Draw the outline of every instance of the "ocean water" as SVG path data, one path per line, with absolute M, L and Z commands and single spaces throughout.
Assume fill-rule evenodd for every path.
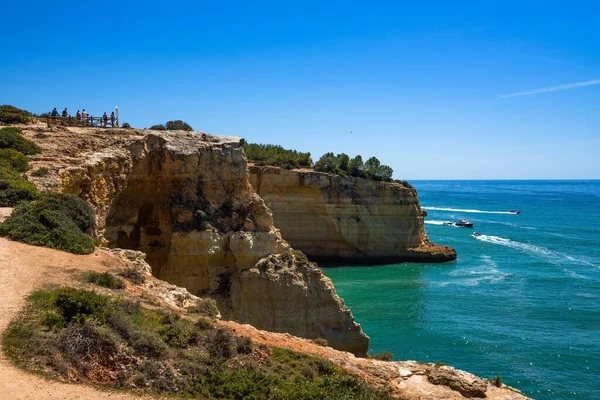
M 503 382 L 519 389 L 535 399 L 566 399 L 585 400 L 600 399 L 600 181 L 416 181 L 411 183 L 417 188 L 421 205 L 428 211 L 425 228 L 434 242 L 453 246 L 458 252 L 458 261 L 444 264 L 419 264 L 409 263 L 380 266 L 323 268 L 365 331 L 371 338 L 371 352 L 392 351 L 398 361 L 407 359 L 431 362 L 442 362 L 487 378 L 502 376 Z M 472 221 L 476 226 L 472 229 L 442 225 L 444 221 L 455 221 L 462 218 Z M 521 215 L 509 214 L 507 210 L 521 210 Z

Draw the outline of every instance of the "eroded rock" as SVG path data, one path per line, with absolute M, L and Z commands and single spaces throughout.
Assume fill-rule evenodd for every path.
M 91 153 L 81 165 L 67 167 L 59 172 L 63 191 L 79 195 L 90 203 L 96 211 L 98 221 L 96 234 L 99 242 L 109 246 L 143 251 L 154 276 L 186 289 L 193 294 L 214 297 L 218 302 L 223 318 L 252 323 L 257 327 L 312 338 L 326 338 L 334 347 L 366 355 L 368 339 L 336 293 L 331 283 L 316 266 L 295 262 L 293 250 L 273 224 L 272 213 L 249 183 L 246 159 L 239 138 L 211 136 L 194 132 L 160 133 L 151 132 L 144 136 L 124 139 L 120 146 L 113 146 Z
M 291 245 L 307 254 L 310 259 L 350 263 L 367 264 L 408 261 L 425 262 L 441 262 L 454 260 L 457 254 L 452 248 L 431 243 L 423 226 L 424 212 L 419 205 L 416 189 L 404 182 L 383 182 L 303 170 L 285 170 L 275 167 L 252 166 L 250 170 L 250 181 L 257 192 L 265 201 L 273 213 L 275 224 L 281 231 L 283 236 Z

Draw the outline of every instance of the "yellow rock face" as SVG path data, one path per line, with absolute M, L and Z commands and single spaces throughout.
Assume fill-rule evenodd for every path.
M 385 261 L 448 261 L 456 258 L 456 252 L 451 248 L 432 245 L 423 226 L 423 214 L 418 201 L 416 190 L 406 183 L 382 182 L 310 171 L 284 170 L 274 167 L 250 167 L 250 181 L 257 192 L 265 201 L 272 211 L 275 224 L 281 231 L 284 238 L 295 248 L 304 252 L 312 259 L 364 263 L 375 263 Z
M 337 348 L 365 355 L 369 340 L 336 293 L 331 283 L 316 266 L 306 262 L 297 262 L 293 250 L 274 226 L 271 212 L 249 183 L 247 164 L 239 138 L 217 137 L 194 133 L 177 132 L 160 134 L 152 133 L 133 139 L 120 147 L 92 154 L 81 167 L 68 168 L 60 172 L 63 191 L 76 194 L 87 200 L 96 210 L 98 222 L 97 241 L 115 247 L 144 251 L 154 276 L 187 289 L 193 294 L 211 295 L 218 300 L 223 318 L 252 324 L 258 328 L 288 333 L 309 338 L 324 337 Z

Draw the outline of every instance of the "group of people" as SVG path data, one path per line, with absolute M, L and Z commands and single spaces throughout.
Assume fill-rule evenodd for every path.
M 114 111 L 110 113 L 110 117 L 105 111 L 101 119 L 103 127 L 106 127 L 110 118 L 111 126 L 115 127 L 116 117 Z M 75 118 L 78 122 L 83 122 L 87 123 L 89 118 L 93 118 L 86 111 L 84 108 L 82 111 L 78 110 L 77 111 Z M 65 107 L 60 116 L 63 118 L 71 118 L 71 117 L 66 107 Z M 60 117 L 56 107 L 50 113 L 53 118 Z

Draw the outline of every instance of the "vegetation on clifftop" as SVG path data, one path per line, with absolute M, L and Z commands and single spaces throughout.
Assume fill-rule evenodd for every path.
M 336 155 L 330 152 L 323 155 L 314 166 L 314 171 L 326 172 L 344 176 L 350 175 L 350 176 L 382 181 L 391 181 L 393 172 L 392 168 L 386 165 L 382 165 L 376 157 L 372 157 L 363 163 L 362 156 L 358 155 L 351 159 L 347 154 L 343 153 Z
M 160 124 L 154 125 L 149 128 L 151 130 L 176 130 L 191 131 L 194 129 L 187 122 L 180 120 L 174 120 L 170 121 L 167 121 L 166 124 Z
M 39 192 L 35 185 L 27 179 L 23 172 L 27 171 L 29 167 L 29 160 L 26 154 L 34 154 L 40 151 L 39 147 L 32 142 L 22 137 L 21 129 L 14 127 L 0 128 L 0 207 L 12 207 L 26 201 L 31 201 L 39 196 Z
M 8 219 L 0 225 L 0 235 L 18 241 L 34 245 L 43 246 L 78 254 L 87 254 L 93 252 L 95 247 L 91 237 L 84 233 L 95 226 L 95 215 L 89 206 L 81 199 L 75 196 L 57 193 L 43 193 L 39 199 L 18 205 Z
M 302 168 L 304 167 L 309 168 L 314 164 L 310 153 L 304 153 L 294 150 L 284 149 L 282 146 L 266 144 L 262 144 L 244 143 L 244 150 L 248 159 L 258 165 L 269 165 L 278 166 L 285 169 Z
M 20 109 L 11 105 L 0 105 L 0 122 L 4 124 L 25 124 L 29 122 L 32 114 L 25 110 Z
M 284 169 L 307 168 L 312 168 L 316 171 L 330 173 L 342 176 L 350 176 L 381 181 L 391 181 L 393 172 L 392 168 L 386 165 L 382 165 L 376 157 L 371 157 L 364 163 L 361 155 L 351 158 L 347 154 L 343 153 L 336 155 L 331 152 L 326 153 L 314 164 L 309 152 L 305 153 L 283 148 L 282 146 L 266 144 L 244 143 L 243 147 L 249 161 L 253 162 L 257 165 L 265 165 L 278 166 Z
M 5 127 L 0 129 L 0 149 L 13 149 L 18 151 L 26 155 L 31 155 L 36 154 L 41 152 L 41 148 L 31 141 L 26 139 L 22 136 L 22 132 L 20 128 L 14 127 Z
M 21 366 L 65 381 L 98 383 L 111 387 L 132 389 L 144 393 L 170 394 L 182 398 L 213 399 L 277 399 L 285 400 L 304 399 L 389 399 L 389 394 L 371 388 L 357 377 L 325 360 L 282 349 L 255 345 L 250 339 L 237 335 L 227 327 L 220 326 L 205 316 L 196 316 L 192 319 L 183 318 L 176 314 L 143 308 L 138 304 L 89 291 L 70 288 L 37 291 L 30 296 L 26 309 L 9 327 L 3 337 L 4 350 L 7 356 Z

